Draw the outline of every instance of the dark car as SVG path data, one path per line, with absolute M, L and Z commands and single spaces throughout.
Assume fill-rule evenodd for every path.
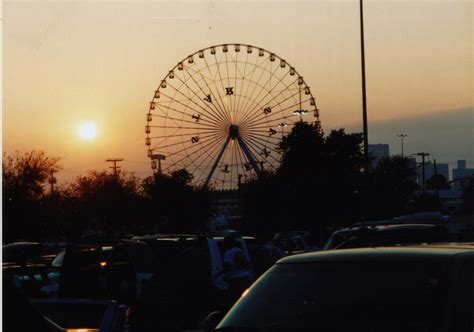
M 123 240 L 125 241 L 90 243 L 78 243 L 69 245 L 66 250 L 62 261 L 59 285 L 59 297 L 65 299 L 93 299 L 97 300 L 110 299 L 115 300 L 122 304 L 132 305 L 136 300 L 138 295 L 137 290 L 139 277 L 138 273 L 145 257 L 144 252 L 145 244 L 134 241 Z
M 353 249 L 316 252 L 292 256 L 281 260 L 258 280 L 237 302 L 218 325 L 217 331 L 267 331 L 290 330 L 331 331 L 390 331 L 457 332 L 472 331 L 474 315 L 473 308 L 473 276 L 474 246 L 470 245 L 427 246 Z
M 9 244 L 2 246 L 2 263 L 14 263 L 18 264 L 33 263 L 49 264 L 56 255 L 58 251 L 56 248 L 44 245 L 40 243 L 34 242 L 17 242 Z
M 345 228 L 335 231 L 328 240 L 324 246 L 324 250 L 351 248 L 372 247 L 388 246 L 412 244 L 449 242 L 450 236 L 448 229 L 442 226 L 425 224 L 397 224 L 393 225 L 383 225 L 366 227 L 365 226 Z
M 114 301 L 73 300 L 33 300 L 32 303 L 36 310 L 46 318 L 64 331 L 85 332 L 123 332 L 125 319 L 125 306 L 119 305 Z

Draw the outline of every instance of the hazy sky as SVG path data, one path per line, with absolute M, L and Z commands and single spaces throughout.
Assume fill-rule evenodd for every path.
M 124 157 L 123 168 L 143 176 L 151 173 L 146 151 L 144 127 L 148 104 L 159 82 L 176 63 L 197 50 L 219 43 L 246 43 L 266 48 L 284 58 L 302 74 L 317 99 L 323 128 L 326 132 L 333 128 L 346 127 L 352 131 L 361 131 L 360 41 L 358 1 L 115 1 L 3 1 L 3 148 L 6 152 L 16 149 L 42 149 L 61 158 L 64 169 L 58 176 L 63 179 L 69 179 L 90 169 L 102 169 L 108 166 L 103 159 L 111 157 Z M 410 154 L 422 149 L 441 161 L 474 160 L 473 63 L 473 7 L 471 1 L 365 1 L 365 22 L 369 143 L 390 143 L 393 154 L 400 151 L 396 133 L 407 133 L 406 150 Z M 82 122 L 96 122 L 98 129 L 98 138 L 87 142 L 78 139 L 77 128 Z

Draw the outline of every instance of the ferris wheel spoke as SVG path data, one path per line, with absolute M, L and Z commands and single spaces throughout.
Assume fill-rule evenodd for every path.
M 239 165 L 242 171 L 242 175 L 246 175 L 244 174 L 249 171 L 251 168 L 248 167 L 245 157 L 245 155 L 243 152 L 241 147 L 240 146 L 236 146 L 238 147 L 236 148 L 239 161 Z M 247 167 L 248 169 L 245 168 Z
M 162 146 L 157 145 L 159 144 L 154 145 L 153 150 L 159 149 L 163 150 L 164 149 L 182 144 L 183 144 L 182 140 L 181 142 L 176 142 Z M 212 134 L 206 135 L 202 137 L 194 144 L 192 145 L 197 146 L 199 145 L 200 140 L 202 145 L 202 140 L 206 138 L 211 137 L 222 135 L 223 134 L 216 133 L 214 134 Z M 173 155 L 173 153 L 168 155 Z
M 289 103 L 287 102 L 292 102 L 293 97 L 299 93 L 297 91 L 295 94 L 291 95 L 286 98 L 281 100 L 270 108 L 270 112 L 256 112 L 253 116 L 246 119 L 245 125 L 250 126 L 256 122 L 261 121 L 266 119 L 267 121 L 282 112 L 286 111 L 295 106 L 299 106 L 301 102 L 297 102 L 288 106 L 284 105 Z M 269 104 L 275 99 L 277 99 L 278 95 L 268 102 Z M 273 111 L 274 108 L 278 108 L 277 110 Z M 280 105 L 284 106 L 282 109 Z
M 260 156 L 261 151 L 261 147 L 256 144 L 257 143 L 250 139 L 247 139 L 246 141 L 249 148 L 251 150 L 257 155 Z M 262 171 L 264 169 L 263 164 L 267 163 L 271 165 L 273 167 L 271 168 L 275 168 L 267 161 L 267 158 L 263 158 L 263 159 L 257 161 L 261 166 Z M 270 154 L 271 155 L 268 155 L 274 159 L 276 158 L 274 157 Z
M 281 153 L 273 147 L 271 147 L 277 145 L 273 143 L 266 140 L 268 137 L 263 136 L 263 137 L 256 134 L 250 134 L 248 138 L 248 139 L 253 141 L 253 142 L 257 143 L 263 147 L 263 148 L 260 154 L 263 156 L 268 156 L 268 152 L 273 152 L 280 156 Z
M 272 127 L 278 126 L 279 128 L 282 124 L 286 126 L 293 124 L 299 120 L 295 120 L 295 117 L 297 117 L 297 115 L 293 114 L 289 115 L 285 115 L 280 118 L 276 118 L 267 120 L 268 119 L 262 119 L 262 121 L 258 123 L 256 123 L 250 126 L 246 126 L 246 128 L 248 128 L 251 130 L 259 127 L 254 127 L 264 125 L 265 127 L 263 128 L 268 128 L 268 123 L 273 123 Z M 287 120 L 290 119 L 287 123 L 286 119 Z M 279 122 L 281 123 L 276 123 Z
M 220 139 L 216 141 L 209 141 L 202 147 L 201 152 L 203 152 L 203 160 L 210 160 L 208 159 L 213 157 L 210 154 L 211 152 L 216 150 L 223 138 Z M 194 165 L 195 168 L 200 170 L 204 172 L 205 171 L 200 168 L 203 162 L 202 160 L 201 163 L 197 164 L 199 160 L 193 161 L 188 154 L 184 155 L 178 155 L 182 158 L 177 162 L 187 161 L 185 160 L 190 160 L 191 164 Z M 189 167 L 189 163 L 185 164 Z
M 190 162 L 189 166 L 190 165 L 191 165 L 202 174 L 207 173 L 207 172 L 206 168 L 202 168 L 202 164 L 207 160 L 212 160 L 214 155 L 216 154 L 221 143 L 224 139 L 222 136 L 219 140 L 209 143 L 203 148 L 200 151 L 203 157 L 200 159 L 202 159 L 199 163 L 199 158 L 195 160 L 188 158 Z
M 274 117 L 296 106 L 299 106 L 300 103 L 299 102 L 292 105 L 288 106 L 273 113 L 268 115 L 268 120 L 266 120 L 262 122 L 255 122 L 257 121 L 261 121 L 265 119 L 265 117 L 256 118 L 254 123 L 247 124 L 248 127 L 252 128 L 253 125 L 258 125 L 266 123 L 266 121 L 270 120 L 270 118 L 274 118 L 274 119 L 277 120 L 281 119 L 285 119 L 298 116 L 297 114 L 289 115 L 291 116 L 286 116 L 281 118 L 277 118 L 275 119 Z M 308 102 L 306 101 L 310 101 L 310 97 L 309 99 L 302 101 L 302 104 Z
M 249 82 L 253 82 L 253 78 L 257 69 L 261 69 L 261 65 L 267 61 L 264 57 L 260 63 L 259 64 L 258 57 L 255 64 L 252 63 L 251 66 L 253 66 L 253 70 L 252 68 L 246 75 L 249 76 L 245 81 L 246 85 L 245 83 L 246 88 L 244 93 L 243 89 L 243 85 L 241 89 L 242 91 L 241 95 L 245 96 L 248 94 L 250 86 L 251 85 L 246 83 Z M 244 104 L 245 106 L 248 101 L 244 100 L 243 99 L 242 106 L 241 108 L 239 103 L 239 109 L 245 110 Z M 248 63 L 248 60 L 246 60 L 245 65 L 245 67 Z M 242 86 L 244 82 L 244 77 L 242 80 Z
M 208 115 L 216 120 L 216 121 L 220 122 L 224 122 L 227 120 L 222 115 L 220 112 L 214 113 L 210 111 L 212 103 L 206 102 L 206 96 L 208 96 L 208 94 L 203 91 L 201 87 L 197 82 L 192 75 L 190 75 L 186 67 L 183 67 L 185 71 L 194 82 L 195 85 L 203 92 L 203 96 L 199 96 L 194 90 L 189 87 L 187 83 L 183 82 L 181 78 L 177 76 L 178 80 L 182 81 L 185 86 L 187 87 L 189 93 L 190 90 L 194 96 L 202 103 L 200 104 L 199 104 Z
M 224 121 L 228 121 L 229 120 L 229 116 L 217 101 L 217 99 L 208 83 L 208 82 L 201 73 L 202 69 L 197 70 L 193 73 L 201 75 L 202 79 L 206 85 L 206 86 L 210 93 L 206 93 L 200 85 L 196 82 L 196 84 L 204 95 L 203 100 L 204 100 L 211 105 Z M 191 78 L 192 76 L 186 68 L 185 69 L 186 71 Z M 217 105 L 213 105 L 215 100 Z
M 264 116 L 272 113 L 258 112 L 259 107 L 263 107 L 265 105 L 269 105 L 270 108 L 274 108 L 287 101 L 291 99 L 295 96 L 299 94 L 299 91 L 293 94 L 274 105 L 271 105 L 272 102 L 282 95 L 284 91 L 298 81 L 295 80 L 286 85 L 284 90 L 275 95 L 269 90 L 268 93 L 264 98 L 257 102 L 255 102 L 253 108 L 247 112 L 247 116 L 242 123 L 246 123 L 252 120 L 257 117 Z M 264 99 L 270 97 L 269 101 Z M 266 102 L 262 104 L 263 100 Z
M 263 91 L 264 95 L 264 96 L 270 92 L 272 90 L 267 90 L 266 86 L 271 82 L 271 79 L 276 73 L 280 68 L 278 65 L 273 71 L 272 68 L 272 61 L 268 61 L 267 63 L 270 64 L 270 68 L 268 70 L 266 67 L 263 69 L 262 74 L 267 73 L 268 78 L 261 85 L 260 80 L 261 82 L 261 76 L 257 82 L 254 82 L 255 86 L 259 86 L 260 88 L 259 93 L 254 97 L 252 93 L 250 100 L 251 100 L 254 106 L 253 108 L 251 103 L 249 103 L 245 105 L 245 112 L 243 116 L 243 120 L 244 119 L 248 116 L 248 114 L 252 112 L 254 107 L 255 107 L 256 101 L 262 93 Z M 285 76 L 284 74 L 283 79 Z
M 217 141 L 215 137 L 202 142 L 204 143 L 199 147 L 205 151 L 208 151 L 214 147 L 218 146 L 220 141 L 222 141 L 223 137 L 221 136 L 222 137 L 217 137 Z M 178 152 L 170 154 L 170 156 L 175 156 L 173 155 L 181 156 L 181 158 L 175 163 L 180 163 L 185 160 L 190 158 L 189 157 L 189 153 L 186 153 L 184 156 L 180 154 L 183 152 L 187 152 L 187 151 L 192 149 L 193 147 L 189 148 L 185 148 L 181 150 Z
M 202 177 L 206 175 L 206 180 L 204 183 L 205 188 L 209 183 L 209 181 L 217 166 L 228 143 L 229 138 L 224 140 L 220 140 L 214 144 L 210 148 L 206 150 L 206 156 L 202 158 L 202 159 L 197 167 L 200 169 L 203 168 L 203 169 L 199 178 L 198 181 L 201 181 Z M 225 143 L 222 145 L 222 141 Z
M 267 58 L 263 57 L 261 62 L 259 62 L 257 57 L 256 63 L 251 65 L 255 66 L 251 72 L 253 74 L 249 77 L 248 82 L 253 83 L 254 83 L 254 86 L 258 86 L 258 83 L 257 83 L 253 81 L 254 75 L 257 71 L 260 71 L 260 75 L 257 81 L 259 83 L 263 75 L 267 70 L 267 67 L 270 63 Z M 247 100 L 242 106 L 242 110 L 246 110 L 250 100 L 252 99 L 255 89 L 253 89 Z M 248 94 L 251 84 L 247 84 L 247 88 L 245 94 L 245 95 L 249 95 Z M 261 65 L 265 64 L 265 66 L 264 67 Z
M 217 88 L 217 76 L 219 72 L 220 74 L 219 70 L 217 70 L 212 81 L 212 83 L 216 86 L 216 90 L 218 97 L 217 99 L 213 93 L 214 100 L 215 98 L 217 102 L 223 100 L 219 91 L 219 88 Z M 221 104 L 218 103 L 219 107 L 222 111 L 230 119 L 230 115 L 227 109 L 223 103 Z M 209 72 L 212 75 L 210 67 L 207 61 L 206 57 L 203 57 L 204 61 Z M 216 61 L 214 64 L 216 68 L 219 68 L 217 62 L 217 58 L 214 54 L 214 58 Z M 225 91 L 225 89 L 223 85 L 221 83 L 223 90 L 221 91 Z M 212 90 L 209 85 L 210 92 Z
M 237 104 L 237 109 L 240 113 L 240 108 L 241 100 L 244 99 L 240 97 L 245 95 L 242 94 L 245 79 L 248 61 L 249 53 L 247 53 L 246 58 L 244 64 L 243 74 L 242 74 L 239 69 L 240 78 L 241 82 L 239 91 L 242 91 L 237 95 L 239 96 Z
M 171 129 L 176 129 L 189 130 L 193 130 L 200 129 L 202 128 L 197 127 L 175 126 L 177 127 L 172 126 L 158 125 L 149 125 L 150 128 L 159 128 L 166 129 L 164 128 Z M 210 127 L 205 129 L 215 130 L 219 130 L 220 129 L 215 129 L 215 127 Z
M 271 65 L 270 68 L 270 74 L 267 80 L 263 85 L 262 89 L 259 92 L 255 98 L 253 98 L 254 101 L 258 99 L 262 93 L 263 91 L 264 93 L 263 98 L 256 102 L 253 107 L 248 110 L 244 116 L 244 120 L 249 113 L 251 114 L 257 107 L 258 107 L 262 100 L 263 100 L 267 97 L 270 92 L 271 94 L 271 85 L 269 91 L 265 91 L 265 86 L 270 83 L 271 84 L 271 79 L 276 73 L 280 68 L 279 66 L 276 66 L 275 70 L 271 71 Z M 280 80 L 281 81 L 284 77 L 285 79 L 285 74 Z
M 220 125 L 223 121 L 217 117 L 211 112 L 207 109 L 208 105 L 204 105 L 199 104 L 192 98 L 188 97 L 183 93 L 180 91 L 177 92 L 181 94 L 181 95 L 188 99 L 190 103 L 194 104 L 196 106 L 201 109 L 201 111 L 197 110 L 195 108 L 191 108 L 189 105 L 186 105 L 176 100 L 175 101 L 184 106 L 191 109 L 199 115 L 203 112 L 209 115 L 209 120 L 211 121 L 212 120 L 216 125 Z M 168 85 L 174 89 L 176 89 L 173 85 L 168 83 Z M 196 114 L 192 114 L 191 117 Z M 163 94 L 163 95 L 167 96 L 164 94 Z
M 153 117 L 157 117 L 159 118 L 171 120 L 175 123 L 178 128 L 179 126 L 178 122 L 182 122 L 196 125 L 197 126 L 192 128 L 201 129 L 212 129 L 216 127 L 203 124 L 201 121 L 199 123 L 194 121 L 195 122 L 181 119 L 179 119 L 168 116 L 157 114 L 155 114 L 151 113 Z M 157 127 L 158 129 L 158 126 L 154 126 L 150 125 L 150 127 Z M 169 126 L 163 126 L 161 127 L 169 128 Z
M 259 86 L 263 76 L 267 71 L 268 73 L 267 67 L 272 64 L 271 63 L 270 61 L 266 61 L 265 67 L 263 67 L 259 66 L 260 72 L 261 70 L 260 75 L 257 80 L 258 81 L 250 81 L 255 84 L 254 85 L 255 87 Z M 258 89 L 253 89 L 247 101 L 243 106 L 242 109 L 244 110 L 243 113 L 242 118 L 245 118 L 247 114 L 247 109 L 248 109 L 251 102 L 254 102 L 254 97 L 255 91 Z M 260 94 L 263 89 L 262 87 L 257 95 L 257 96 Z
M 267 105 L 276 98 L 273 94 L 273 89 L 270 89 L 261 99 L 254 103 L 254 104 L 253 108 L 248 111 L 247 114 L 248 115 L 252 114 L 252 112 L 256 111 L 260 108 L 262 108 L 266 105 Z M 292 81 L 294 82 L 291 82 L 276 94 L 276 96 L 278 96 L 286 91 L 292 85 L 297 81 Z M 285 73 L 278 81 L 275 85 L 274 88 L 276 88 L 287 76 Z M 267 101 L 264 104 L 265 99 L 270 95 L 271 100 Z
M 216 129 L 216 130 L 209 131 L 205 132 L 197 132 L 199 133 L 193 132 L 191 133 L 173 134 L 161 136 L 149 136 L 150 139 L 159 139 L 176 137 L 191 136 L 195 137 L 199 137 L 201 136 L 200 135 L 214 133 L 220 131 Z M 199 136 L 195 136 L 198 135 L 199 135 Z
M 224 87 L 223 82 L 222 76 L 220 68 L 220 61 L 217 61 L 217 58 L 215 54 L 214 57 L 220 82 L 222 87 L 222 91 L 226 91 L 226 87 Z M 230 118 L 230 113 L 228 108 L 224 106 L 224 107 L 229 115 Z M 218 91 L 219 97 L 220 98 L 221 98 L 220 94 Z M 221 57 L 222 59 L 222 54 Z
M 180 110 L 161 104 L 159 104 L 155 107 L 163 107 L 168 109 L 173 110 L 173 111 L 189 117 L 192 119 L 196 117 L 196 115 L 194 114 L 190 114 Z M 200 114 L 200 111 L 199 111 L 194 108 L 189 106 L 178 100 L 174 100 L 174 101 L 182 106 L 186 109 L 190 109 L 191 110 L 195 113 Z M 211 118 L 206 118 L 206 122 L 207 122 L 214 125 L 215 126 L 219 126 L 220 124 L 213 119 Z M 200 115 L 199 117 L 199 121 L 200 121 L 204 120 Z M 170 97 L 166 94 L 162 93 L 164 97 Z
M 211 105 L 212 105 L 224 121 L 224 122 L 229 120 L 229 116 L 225 111 L 221 104 L 217 103 L 217 105 L 214 105 L 214 101 L 217 99 L 214 93 L 213 92 L 211 87 L 206 79 L 201 74 L 202 70 L 200 67 L 197 72 L 201 75 L 202 79 L 206 85 L 206 86 L 210 93 L 206 93 L 198 83 L 196 81 L 196 84 L 202 92 L 204 95 L 203 100 L 204 100 Z M 188 72 L 190 71 L 187 71 L 188 75 L 193 76 Z M 212 82 L 216 82 L 213 79 Z
M 207 142 L 217 139 L 220 137 L 217 133 L 216 135 L 208 135 L 201 140 L 199 144 L 194 144 L 189 146 L 185 146 L 185 142 L 184 141 L 171 143 L 164 146 L 160 146 L 160 143 L 154 145 L 152 149 L 150 150 L 156 150 L 160 151 L 167 152 L 166 156 L 169 157 L 178 156 L 182 156 L 181 154 L 188 151 L 193 149 L 197 146 L 201 146 Z M 180 145 L 180 144 L 185 147 L 179 150 L 174 152 L 170 152 L 167 148 L 174 147 Z M 166 139 L 162 142 L 166 143 Z

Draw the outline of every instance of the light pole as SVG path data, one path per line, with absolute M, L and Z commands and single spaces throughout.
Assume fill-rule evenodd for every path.
M 361 45 L 361 60 L 362 82 L 362 95 L 363 117 L 363 123 L 364 145 L 364 155 L 366 160 L 367 166 L 367 171 L 370 165 L 369 161 L 368 140 L 368 133 L 367 112 L 366 89 L 365 61 L 364 38 L 363 13 L 363 0 L 360 0 L 360 23 Z
M 425 174 L 425 157 L 429 156 L 429 153 L 422 152 L 415 154 L 422 157 L 422 190 L 424 196 L 425 194 L 426 189 Z
M 401 154 L 403 158 L 404 155 L 404 138 L 408 136 L 409 135 L 403 134 L 398 134 L 396 137 L 400 138 L 401 142 Z

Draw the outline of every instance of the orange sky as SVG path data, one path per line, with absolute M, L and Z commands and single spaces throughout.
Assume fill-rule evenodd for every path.
M 240 42 L 263 47 L 288 60 L 305 78 L 318 100 L 323 128 L 327 130 L 343 126 L 357 127 L 361 119 L 358 1 L 208 1 L 191 0 L 175 2 L 148 1 L 4 1 L 3 6 L 3 148 L 6 152 L 16 149 L 42 149 L 61 158 L 65 170 L 58 176 L 68 179 L 88 170 L 107 168 L 104 158 L 123 157 L 122 167 L 143 176 L 151 173 L 144 143 L 145 116 L 149 102 L 160 80 L 179 61 L 197 50 L 214 44 Z M 369 121 L 381 121 L 435 114 L 473 107 L 472 24 L 472 2 L 454 1 L 365 1 L 365 14 L 367 78 Z M 86 142 L 78 139 L 77 128 L 82 122 L 96 122 L 98 129 L 97 139 Z M 379 137 L 371 137 L 369 131 L 369 140 L 377 144 Z

